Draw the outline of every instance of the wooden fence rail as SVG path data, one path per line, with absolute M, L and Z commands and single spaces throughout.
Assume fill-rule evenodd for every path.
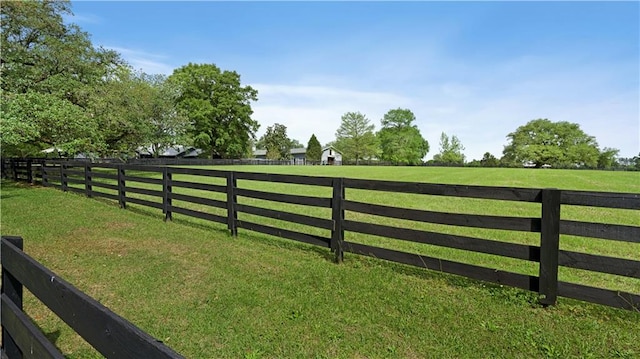
M 29 256 L 22 251 L 23 238 L 2 236 L 0 246 L 2 273 L 1 308 L 2 330 L 2 356 L 9 358 L 64 358 L 63 354 L 56 348 L 34 324 L 22 309 L 23 303 L 23 287 L 28 290 L 106 358 L 184 358 L 159 341 L 85 294 Z
M 559 267 L 567 267 L 640 279 L 640 261 L 563 250 L 559 247 L 561 235 L 588 237 L 603 240 L 640 244 L 640 226 L 578 221 L 561 219 L 561 208 L 566 205 L 624 209 L 633 211 L 631 215 L 637 215 L 640 210 L 640 193 L 614 193 L 544 189 L 454 185 L 242 172 L 187 168 L 43 161 L 36 166 L 32 164 L 32 176 L 14 176 L 15 170 L 4 171 L 9 164 L 3 161 L 3 175 L 15 179 L 35 178 L 34 171 L 39 171 L 43 185 L 83 194 L 89 197 L 103 197 L 117 201 L 123 209 L 130 203 L 162 210 L 166 221 L 179 214 L 225 224 L 234 236 L 240 228 L 329 248 L 333 251 L 338 262 L 343 260 L 344 252 L 354 253 L 515 287 L 539 293 L 541 304 L 554 305 L 558 296 L 567 297 L 635 311 L 640 311 L 640 294 L 586 286 L 557 280 Z M 541 205 L 540 216 L 530 217 L 450 213 L 414 209 L 362 202 L 355 198 L 347 198 L 346 193 L 353 190 L 533 203 Z M 383 237 L 389 240 L 423 244 L 500 256 L 533 263 L 538 267 L 537 275 L 517 273 L 360 243 L 345 239 L 345 232 Z M 355 215 L 367 215 L 432 224 L 533 233 L 539 233 L 539 245 L 527 245 L 424 230 L 418 228 L 357 221 Z M 254 184 L 264 182 L 308 186 L 324 189 L 325 196 L 300 195 L 263 190 Z M 325 218 L 285 209 L 290 205 L 322 209 Z M 261 201 L 277 205 L 266 208 L 253 204 Z M 274 219 L 296 225 L 272 224 Z M 298 230 L 301 225 L 311 230 Z

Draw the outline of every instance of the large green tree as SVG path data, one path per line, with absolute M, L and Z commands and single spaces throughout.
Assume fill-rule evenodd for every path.
M 620 151 L 617 149 L 605 147 L 599 154 L 597 167 L 600 169 L 609 169 L 615 167 L 617 164 L 617 157 Z
M 289 138 L 286 132 L 287 130 L 286 126 L 281 124 L 276 123 L 272 126 L 267 127 L 266 133 L 261 138 L 265 146 L 267 152 L 266 155 L 267 159 L 280 160 L 286 160 L 291 158 L 291 146 L 292 142 Z
M 446 164 L 456 164 L 460 165 L 464 164 L 465 160 L 465 156 L 462 151 L 464 151 L 464 147 L 458 138 L 454 134 L 451 138 L 442 131 L 440 139 L 440 152 L 434 156 L 433 161 L 437 163 Z
M 167 81 L 166 75 L 152 75 L 142 74 L 142 80 L 149 86 L 150 92 L 149 103 L 146 108 L 147 112 L 145 117 L 149 120 L 149 135 L 146 142 L 149 146 L 154 157 L 157 157 L 161 152 L 169 147 L 176 145 L 183 145 L 192 142 L 186 133 L 192 128 L 188 118 L 185 114 L 176 104 L 177 99 L 179 95 L 179 89 L 173 84 Z
M 212 158 L 241 158 L 249 152 L 259 126 L 258 122 L 251 118 L 252 113 L 251 102 L 257 100 L 257 91 L 249 86 L 241 86 L 240 75 L 234 71 L 221 71 L 215 64 L 195 64 L 191 63 L 174 71 L 168 80 L 179 88 L 179 95 L 177 101 L 179 108 L 183 110 L 193 125 L 191 132 L 194 141 L 194 145 L 208 152 Z
M 4 154 L 38 155 L 40 150 L 55 145 L 70 153 L 85 151 L 94 151 L 104 146 L 97 142 L 95 118 L 91 114 L 90 102 L 94 89 L 102 84 L 109 75 L 110 70 L 122 62 L 116 52 L 93 47 L 87 34 L 74 24 L 65 24 L 61 16 L 71 13 L 69 1 L 5 1 L 0 8 L 1 39 L 2 50 L 0 54 L 0 83 L 2 102 L 2 111 L 0 129 Z
M 100 134 L 106 147 L 99 153 L 103 156 L 133 156 L 138 147 L 147 146 L 153 133 L 153 128 L 151 120 L 154 95 L 153 89 L 150 84 L 143 79 L 143 75 L 135 72 L 125 65 L 116 68 L 104 84 L 95 88 L 91 101 L 91 114 L 98 121 L 100 128 Z
M 547 164 L 556 167 L 596 167 L 598 162 L 599 154 L 598 146 L 595 138 L 583 132 L 578 124 L 567 122 L 552 122 L 547 119 L 535 119 L 518 128 L 507 136 L 509 142 L 503 152 L 506 158 L 510 158 L 519 163 L 531 162 L 537 167 Z
M 320 142 L 317 139 L 315 135 L 313 133 L 308 142 L 306 152 L 306 159 L 310 161 L 321 161 L 322 149 Z
M 396 164 L 414 165 L 421 164 L 422 160 L 429 150 L 429 143 L 422 136 L 419 130 L 415 124 L 416 119 L 414 114 L 410 110 L 398 108 L 391 110 L 386 113 L 381 121 L 382 127 L 377 136 L 380 142 L 381 152 L 381 157 L 383 160 L 390 161 Z
M 342 152 L 344 159 L 355 160 L 357 165 L 360 159 L 375 157 L 378 151 L 378 144 L 374 132 L 375 127 L 364 115 L 359 112 L 346 112 L 341 119 L 341 124 L 336 133 L 336 144 Z

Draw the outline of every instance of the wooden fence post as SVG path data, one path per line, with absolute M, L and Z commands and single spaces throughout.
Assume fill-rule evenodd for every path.
M 67 168 L 67 164 L 65 163 L 61 163 L 60 168 L 60 177 L 61 187 L 64 192 L 68 191 L 67 186 L 68 186 L 67 179 L 67 174 L 66 172 Z
M 230 231 L 232 236 L 237 237 L 237 213 L 236 209 L 237 197 L 235 194 L 235 189 L 237 186 L 237 182 L 234 171 L 230 171 L 227 176 L 227 210 L 228 228 Z
M 46 160 L 42 162 L 41 170 L 42 174 L 42 185 L 45 187 L 49 186 L 48 185 L 48 178 L 46 166 Z
M 11 302 L 13 302 L 21 311 L 23 308 L 23 288 L 21 283 L 3 267 L 2 270 L 2 283 L 0 292 L 3 296 L 6 295 Z M 2 332 L 2 350 L 4 355 L 8 358 L 22 358 L 22 353 L 13 339 L 3 327 Z M 6 240 L 21 250 L 23 249 L 23 241 L 22 237 L 5 236 L 1 237 Z M 10 310 L 8 309 L 2 308 L 2 310 Z
M 11 159 L 11 168 L 13 176 L 13 179 L 16 183 L 18 180 L 18 174 L 16 168 L 16 164 L 17 160 L 15 159 Z
M 27 180 L 29 184 L 35 184 L 32 169 L 32 160 L 33 159 L 29 158 L 26 160 L 27 174 Z
M 126 209 L 126 185 L 124 177 L 125 177 L 125 173 L 124 166 L 122 165 L 118 165 L 117 168 L 118 188 L 118 192 L 119 204 L 122 209 Z
M 163 212 L 165 215 L 164 221 L 172 220 L 172 210 L 171 212 L 172 200 L 171 194 L 172 192 L 172 188 L 171 184 L 172 180 L 172 174 L 169 167 L 165 167 L 163 170 Z
M 92 169 L 90 165 L 91 164 L 85 163 L 84 168 L 84 170 L 85 192 L 86 196 L 90 198 L 92 197 Z
M 539 302 L 544 305 L 556 305 L 558 290 L 558 263 L 559 249 L 560 227 L 560 203 L 561 191 L 557 189 L 542 189 L 542 211 L 541 230 L 540 253 L 539 278 Z
M 335 253 L 335 259 L 337 263 L 341 263 L 343 260 L 343 250 L 344 234 L 343 223 L 345 216 L 344 206 L 343 202 L 345 195 L 344 178 L 333 178 L 332 213 L 333 227 L 330 245 L 331 247 L 331 251 Z

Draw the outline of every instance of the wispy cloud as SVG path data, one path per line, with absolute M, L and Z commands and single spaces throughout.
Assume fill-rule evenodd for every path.
M 116 51 L 122 55 L 123 57 L 134 69 L 142 71 L 149 74 L 161 74 L 168 75 L 172 73 L 174 68 L 176 67 L 164 61 L 168 58 L 166 55 L 156 54 L 139 50 L 113 46 L 104 46 L 107 48 Z

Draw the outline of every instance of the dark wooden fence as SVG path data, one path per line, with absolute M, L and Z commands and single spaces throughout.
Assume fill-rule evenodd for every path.
M 43 185 L 83 194 L 89 197 L 103 197 L 117 201 L 123 209 L 130 203 L 160 209 L 168 220 L 175 213 L 224 224 L 235 236 L 240 228 L 330 248 L 338 261 L 342 261 L 344 252 L 354 253 L 538 292 L 541 304 L 555 305 L 557 296 L 567 297 L 635 311 L 640 311 L 640 294 L 600 288 L 557 280 L 559 267 L 565 267 L 640 279 L 640 261 L 559 249 L 560 235 L 587 237 L 605 241 L 640 244 L 640 226 L 565 220 L 560 217 L 562 205 L 583 206 L 632 210 L 629 215 L 637 216 L 640 209 L 640 193 L 618 193 L 435 184 L 224 171 L 202 169 L 45 161 L 38 168 Z M 355 198 L 345 198 L 346 189 L 530 203 L 538 203 L 541 208 L 540 216 L 522 217 L 436 212 L 360 202 Z M 528 275 L 359 243 L 345 239 L 345 232 L 378 236 L 400 241 L 432 245 L 505 257 L 537 264 L 537 275 Z M 440 225 L 539 233 L 539 245 L 528 245 L 422 230 L 408 226 L 404 227 L 362 222 L 345 217 L 345 213 L 370 215 Z M 237 185 L 239 181 L 280 183 L 326 188 L 327 197 L 269 192 Z M 322 208 L 329 214 L 325 218 L 280 209 L 290 204 Z M 292 230 L 293 225 L 269 225 L 254 218 L 275 219 L 314 229 L 306 231 Z M 279 207 L 266 208 L 251 204 L 247 199 L 277 203 Z M 205 205 L 206 211 L 190 208 L 188 204 Z M 185 189 L 198 190 L 201 196 L 185 193 Z M 156 189 L 143 188 L 141 185 L 154 185 Z M 319 228 L 324 235 L 316 234 Z
M 3 236 L 1 242 L 2 287 L 1 292 L 2 352 L 3 358 L 65 358 L 62 354 L 33 323 L 23 310 L 23 288 L 27 289 L 99 352 L 107 358 L 184 358 L 162 343 L 80 291 L 22 251 L 23 238 Z

